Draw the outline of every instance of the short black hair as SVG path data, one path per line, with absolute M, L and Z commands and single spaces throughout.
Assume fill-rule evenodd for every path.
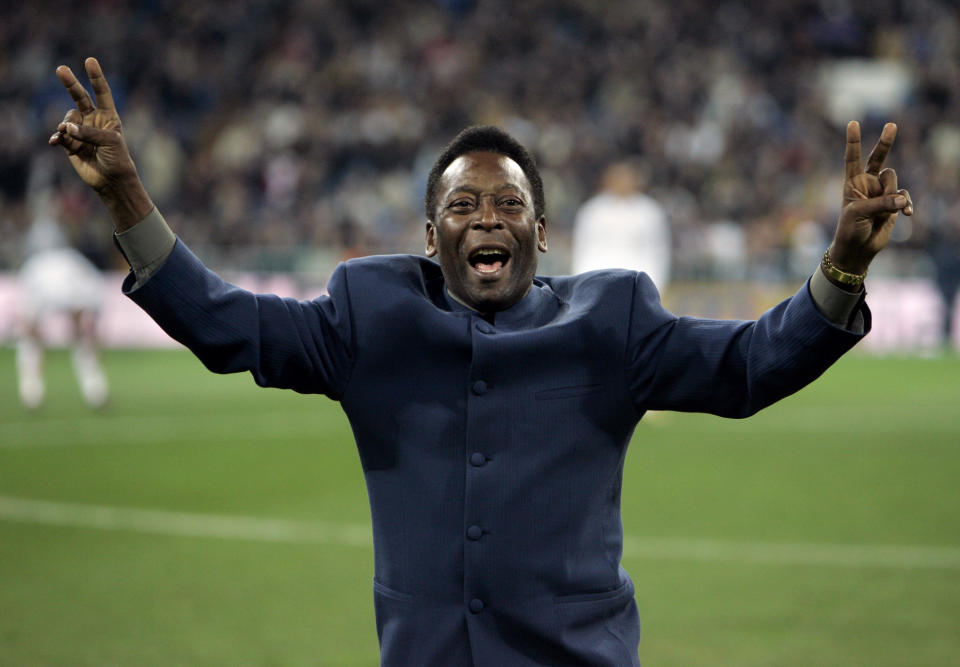
M 437 189 L 440 178 L 448 166 L 460 156 L 473 152 L 489 152 L 501 154 L 514 160 L 520 167 L 528 179 L 532 192 L 535 218 L 539 219 L 544 214 L 545 202 L 542 180 L 535 160 L 528 150 L 513 137 L 501 128 L 493 126 L 472 126 L 463 130 L 447 145 L 434 164 L 429 174 L 424 201 L 427 219 L 432 222 L 436 219 Z

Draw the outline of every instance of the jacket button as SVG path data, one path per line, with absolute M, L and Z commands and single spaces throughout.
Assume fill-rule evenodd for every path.
M 477 324 L 477 330 L 482 333 L 487 334 L 491 334 L 495 331 L 493 329 L 490 325 L 483 323 Z
M 485 455 L 479 452 L 475 452 L 471 454 L 469 461 L 472 466 L 479 467 L 485 465 L 487 459 Z
M 477 525 L 471 525 L 467 530 L 467 537 L 471 540 L 475 541 L 480 539 L 483 535 L 483 531 L 481 527 Z
M 484 603 L 479 599 L 471 599 L 468 606 L 470 611 L 475 614 L 480 613 L 484 607 Z
M 478 380 L 472 384 L 472 389 L 473 393 L 479 396 L 485 394 L 487 390 L 487 384 L 482 380 Z

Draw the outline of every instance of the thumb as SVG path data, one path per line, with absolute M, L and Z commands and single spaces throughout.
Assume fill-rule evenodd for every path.
M 119 139 L 116 131 L 102 129 L 86 125 L 81 125 L 71 122 L 66 122 L 61 124 L 60 130 L 72 138 L 78 141 L 96 146 L 106 146 L 118 143 Z
M 895 213 L 904 209 L 908 203 L 908 199 L 901 194 L 896 193 L 892 193 L 872 198 L 851 201 L 846 207 L 847 212 L 858 218 L 871 218 L 877 215 Z

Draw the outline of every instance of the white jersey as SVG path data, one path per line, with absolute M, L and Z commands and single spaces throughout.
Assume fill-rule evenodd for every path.
M 574 274 L 596 269 L 621 268 L 647 272 L 660 291 L 669 283 L 671 264 L 671 241 L 669 225 L 665 209 L 651 197 L 641 194 L 622 197 L 607 193 L 600 193 L 587 201 L 578 212 L 574 225 L 572 243 L 572 269 Z

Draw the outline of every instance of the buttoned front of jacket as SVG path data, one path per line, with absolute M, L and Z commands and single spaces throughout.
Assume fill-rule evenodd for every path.
M 424 258 L 397 256 L 355 259 L 337 268 L 327 295 L 309 303 L 251 294 L 222 283 L 179 244 L 163 269 L 131 296 L 212 369 L 221 372 L 250 370 L 259 384 L 325 393 L 341 402 L 354 432 L 370 500 L 375 552 L 374 600 L 384 665 L 438 665 L 637 664 L 639 625 L 631 581 L 621 567 L 620 492 L 624 457 L 636 423 L 648 408 L 710 411 L 729 416 L 745 416 L 808 383 L 860 338 L 825 322 L 813 305 L 805 288 L 755 323 L 706 321 L 672 316 L 660 306 L 655 289 L 645 275 L 624 270 L 537 280 L 522 301 L 488 321 L 448 297 L 438 265 Z

